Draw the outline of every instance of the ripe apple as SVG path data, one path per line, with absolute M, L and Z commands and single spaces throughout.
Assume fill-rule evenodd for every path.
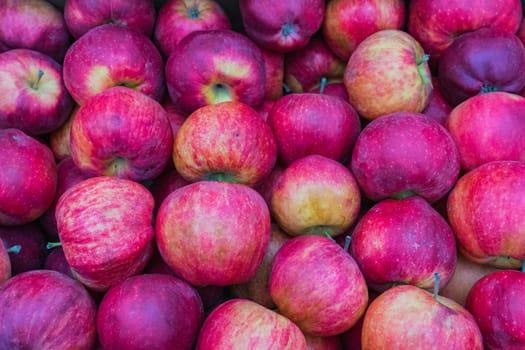
M 100 25 L 111 23 L 127 26 L 144 34 L 149 37 L 152 35 L 156 18 L 156 11 L 153 2 L 149 0 L 69 0 L 64 2 L 64 19 L 67 27 L 72 36 L 77 39 L 90 30 Z
M 428 103 L 424 110 L 421 113 L 426 115 L 438 121 L 442 125 L 446 125 L 446 121 L 449 115 L 453 108 L 446 100 L 443 96 L 439 82 L 437 77 L 433 76 L 432 79 L 433 90 Z
M 94 291 L 103 291 L 129 277 L 142 271 L 152 255 L 154 238 L 153 217 L 154 200 L 149 191 L 139 183 L 129 180 L 103 176 L 88 178 L 69 188 L 59 199 L 56 209 L 56 217 L 59 237 L 67 260 L 76 278 Z
M 214 181 L 199 181 L 177 189 L 166 197 L 162 203 L 156 217 L 156 240 L 159 251 L 164 261 L 179 275 L 194 286 L 216 285 L 221 286 L 243 283 L 253 277 L 262 260 L 270 239 L 270 214 L 264 199 L 253 189 L 245 185 Z
M 31 222 L 26 224 L 13 226 L 0 226 L 0 241 L 8 250 L 11 268 L 11 275 L 14 276 L 27 271 L 40 269 L 43 267 L 46 256 L 46 237 L 42 229 L 37 222 Z
M 447 119 L 446 125 L 459 150 L 461 167 L 467 171 L 487 162 L 499 160 L 516 160 L 525 161 L 525 97 L 500 91 L 485 93 L 470 98 L 454 108 Z
M 325 17 L 322 27 L 322 31 L 323 39 L 331 50 L 342 60 L 346 62 L 360 42 L 370 35 L 378 31 L 386 29 L 392 29 L 403 30 L 405 22 L 406 12 L 404 1 L 400 0 L 332 0 L 327 3 L 325 9 Z
M 185 36 L 195 31 L 217 29 L 231 29 L 230 21 L 226 13 L 219 3 L 213 0 L 167 0 L 162 3 L 156 19 L 154 34 L 154 39 L 158 46 L 164 57 L 169 57 L 175 47 L 181 40 Z
M 314 235 L 305 235 L 293 238 L 284 244 L 275 255 L 270 276 L 269 288 L 271 297 L 277 306 L 280 313 L 297 324 L 303 332 L 315 336 L 333 336 L 343 333 L 352 327 L 363 314 L 368 302 L 368 294 L 366 282 L 355 260 L 334 241 L 326 237 Z
M 97 332 L 101 346 L 105 349 L 167 349 L 172 348 L 176 345 L 176 349 L 187 350 L 192 349 L 204 317 L 202 301 L 194 288 L 184 281 L 168 274 L 143 274 L 129 277 L 124 281 L 112 287 L 104 294 L 97 311 Z
M 37 270 L 25 272 L 13 277 L 0 286 L 0 349 L 69 349 L 90 350 L 94 348 L 96 341 L 96 307 L 95 303 L 85 288 L 77 281 L 57 271 L 45 270 Z
M 520 268 L 525 257 L 525 237 L 522 232 L 525 224 L 525 162 L 517 161 L 491 161 L 471 170 L 460 177 L 448 197 L 447 206 L 448 219 L 457 239 L 459 249 L 470 261 L 502 268 Z
M 351 164 L 351 169 L 360 187 L 367 198 L 376 201 L 386 198 L 401 198 L 408 195 L 417 194 L 432 203 L 441 198 L 453 187 L 459 175 L 460 166 L 458 149 L 447 129 L 428 116 L 418 113 L 399 112 L 385 115 L 380 118 L 373 120 L 363 128 L 357 139 L 353 149 Z
M 48 270 L 52 270 L 60 272 L 74 279 L 75 277 L 68 262 L 66 258 L 62 246 L 57 246 L 52 248 L 46 257 L 44 263 L 44 269 Z
M 266 101 L 274 101 L 283 96 L 284 90 L 283 86 L 284 82 L 285 58 L 285 54 L 268 49 L 260 48 L 265 65 L 265 94 L 263 102 Z
M 92 174 L 113 176 L 138 181 L 150 180 L 158 176 L 170 161 L 173 144 L 173 136 L 169 120 L 166 112 L 159 102 L 136 90 L 121 86 L 116 86 L 107 89 L 87 99 L 75 115 L 71 125 L 70 138 L 71 156 L 75 164 L 82 170 Z
M 65 158 L 71 158 L 70 139 L 70 133 L 71 123 L 74 116 L 77 113 L 79 106 L 75 104 L 75 105 L 69 116 L 66 120 L 60 127 L 49 133 L 48 140 L 49 138 L 49 145 L 57 161 L 63 160 Z
M 270 173 L 275 164 L 277 157 L 277 147 L 272 131 L 256 110 L 239 101 L 230 101 L 201 107 L 189 115 L 178 131 L 173 144 L 172 158 L 176 169 L 182 177 L 191 182 L 202 180 L 216 180 L 240 183 L 251 186 L 257 183 Z
M 46 211 L 51 204 L 55 195 L 57 184 L 57 174 L 55 161 L 52 151 L 44 144 L 18 129 L 10 128 L 8 129 L 0 129 L 0 164 L 2 164 L 2 171 L 0 171 L 0 225 L 19 225 L 28 223 L 36 219 Z
M 40 135 L 48 133 L 60 127 L 65 122 L 74 106 L 74 102 L 65 87 L 62 80 L 62 66 L 48 56 L 37 51 L 26 49 L 13 49 L 0 54 L 0 94 L 2 98 L 0 105 L 0 128 L 17 128 L 30 135 Z
M 11 266 L 9 254 L 8 250 L 11 248 L 6 247 L 0 240 L 0 286 L 6 281 L 11 278 L 12 273 L 11 270 Z
M 262 103 L 265 95 L 265 88 L 266 80 L 264 59 L 259 47 L 243 34 L 227 29 L 218 29 L 192 32 L 183 38 L 175 48 L 167 60 L 165 70 L 167 86 L 170 97 L 175 105 L 184 113 L 189 114 L 203 106 L 228 101 L 239 101 L 255 108 Z
M 420 112 L 427 106 L 432 90 L 431 73 L 427 62 L 428 58 L 419 43 L 410 35 L 404 31 L 392 29 L 386 29 L 371 34 L 358 45 L 348 60 L 344 74 L 344 83 L 347 89 L 350 103 L 363 118 L 370 120 L 395 112 Z
M 82 105 L 90 97 L 113 86 L 125 86 L 136 90 L 158 101 L 161 100 L 165 91 L 164 64 L 161 54 L 151 40 L 143 34 L 131 28 L 116 24 L 104 24 L 94 28 L 75 41 L 68 49 L 64 59 L 63 68 L 63 79 L 67 89 L 77 104 Z

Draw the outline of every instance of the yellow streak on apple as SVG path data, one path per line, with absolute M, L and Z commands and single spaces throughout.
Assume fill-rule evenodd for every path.
M 109 87 L 113 85 L 113 82 L 110 77 L 108 67 L 102 66 L 94 66 L 91 70 L 87 75 L 88 87 L 90 88 L 90 92 L 95 93 L 102 91 Z
M 235 62 L 223 57 L 216 57 L 213 61 L 215 71 L 219 73 L 220 76 L 229 77 L 233 79 L 240 79 L 245 78 L 250 76 L 251 70 L 248 64 L 244 64 L 237 62 Z

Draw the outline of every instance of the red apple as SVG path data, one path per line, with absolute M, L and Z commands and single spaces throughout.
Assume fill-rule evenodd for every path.
M 11 267 L 11 275 L 17 275 L 24 272 L 43 268 L 46 256 L 46 238 L 42 229 L 35 221 L 30 223 L 14 226 L 0 226 L 0 243 L 3 243 L 8 249 Z
M 339 81 L 332 81 L 325 84 L 322 83 L 318 86 L 313 88 L 310 92 L 323 94 L 333 96 L 338 98 L 346 102 L 349 102 L 349 98 L 348 93 L 346 87 L 342 81 L 338 82 Z
M 230 21 L 226 13 L 219 3 L 213 0 L 167 0 L 162 3 L 155 23 L 154 38 L 160 50 L 165 57 L 169 57 L 178 43 L 187 35 L 195 31 L 217 29 L 231 29 Z
M 344 82 L 348 92 L 349 100 L 352 105 L 363 118 L 370 120 L 395 112 L 422 112 L 427 105 L 432 91 L 431 75 L 427 60 L 428 59 L 419 43 L 409 34 L 401 30 L 387 29 L 373 33 L 361 42 L 356 48 L 347 63 L 344 75 Z
M 459 150 L 460 160 L 462 168 L 467 171 L 490 161 L 505 160 L 516 160 L 525 161 L 525 97 L 515 94 L 503 92 L 491 92 L 478 95 L 470 98 L 454 108 L 448 117 L 446 125 Z
M 70 135 L 71 123 L 75 114 L 77 113 L 79 105 L 75 105 L 71 113 L 64 123 L 57 129 L 49 133 L 49 145 L 57 161 L 63 160 L 65 158 L 71 158 L 70 139 Z
M 459 175 L 460 166 L 458 149 L 447 129 L 431 118 L 419 113 L 407 113 L 399 112 L 383 116 L 372 121 L 364 127 L 357 139 L 352 154 L 351 169 L 365 196 L 375 201 L 391 197 L 399 198 L 412 194 L 417 194 L 430 202 L 434 202 L 446 195 L 455 183 Z
M 432 81 L 433 89 L 428 103 L 422 113 L 436 120 L 442 125 L 446 125 L 446 121 L 449 115 L 453 108 L 445 99 L 441 91 L 441 87 L 439 81 L 437 77 L 432 77 Z
M 325 18 L 323 22 L 322 33 L 324 40 L 330 49 L 342 60 L 347 61 L 360 42 L 370 35 L 378 31 L 386 29 L 396 29 L 401 30 L 404 28 L 406 12 L 404 1 L 400 0 L 334 0 L 327 2 L 325 10 Z
M 143 34 L 128 27 L 115 24 L 105 24 L 94 28 L 75 41 L 69 48 L 65 56 L 63 66 L 63 79 L 67 89 L 77 104 L 82 105 L 88 98 L 113 86 L 125 86 L 136 90 L 160 102 L 165 91 L 164 64 L 161 54 L 151 40 Z
M 71 124 L 70 139 L 71 155 L 74 162 L 81 170 L 97 175 L 108 175 L 138 181 L 150 180 L 158 176 L 170 161 L 173 144 L 173 135 L 167 114 L 160 103 L 148 96 L 130 88 L 119 86 L 107 89 L 87 99 L 77 112 Z
M 204 317 L 202 301 L 195 289 L 185 282 L 173 276 L 165 274 L 145 274 L 129 277 L 124 281 L 112 287 L 104 294 L 97 311 L 97 332 L 101 346 L 105 349 L 167 349 L 175 347 L 182 350 L 192 349 Z
M 65 122 L 74 106 L 73 101 L 62 81 L 62 66 L 48 56 L 37 51 L 26 49 L 13 49 L 0 54 L 0 95 L 3 96 L 0 105 L 0 128 L 17 128 L 30 135 L 40 135 L 48 133 L 60 127 Z
M 57 174 L 55 161 L 52 151 L 43 143 L 19 130 L 20 129 L 0 129 L 0 164 L 2 164 L 2 171 L 0 171 L 0 225 L 19 225 L 28 223 L 36 219 L 46 211 L 51 204 L 55 195 L 57 184 Z
M 76 278 L 91 289 L 97 291 L 103 291 L 129 277 L 142 271 L 151 256 L 153 251 L 154 229 L 152 224 L 154 203 L 152 195 L 144 186 L 133 181 L 103 176 L 87 179 L 69 188 L 59 199 L 56 209 L 56 217 L 59 236 L 67 260 Z
M 86 289 L 77 281 L 57 271 L 45 270 L 37 270 L 25 272 L 13 277 L 0 286 L 0 349 L 67 349 L 90 350 L 94 348 L 96 340 L 96 306 Z
M 51 249 L 46 258 L 44 262 L 44 269 L 57 271 L 62 273 L 74 279 L 75 277 L 68 262 L 66 258 L 62 246 L 58 246 Z
M 182 177 L 189 181 L 194 181 L 210 179 L 240 183 L 252 186 L 268 175 L 274 166 L 277 158 L 277 148 L 272 131 L 268 125 L 254 109 L 240 101 L 230 101 L 221 103 L 204 106 L 191 113 L 178 131 L 173 146 L 172 156 L 175 167 Z
M 165 68 L 168 92 L 174 104 L 184 113 L 189 114 L 203 106 L 228 101 L 239 101 L 255 108 L 262 103 L 265 95 L 265 88 L 266 80 L 264 59 L 259 47 L 244 35 L 232 30 L 217 29 L 192 32 L 183 38 L 172 52 L 166 63 Z
M 501 268 L 520 268 L 525 257 L 525 237 L 522 232 L 525 224 L 525 162 L 517 161 L 493 161 L 479 166 L 461 176 L 448 196 L 447 209 L 449 222 L 456 235 L 459 249 L 466 257 L 472 261 Z
M 127 26 L 142 33 L 148 37 L 152 35 L 156 18 L 156 13 L 154 5 L 150 0 L 69 0 L 64 2 L 64 19 L 68 29 L 72 36 L 77 39 L 90 30 L 100 25 L 111 23 Z
M 245 185 L 214 181 L 199 181 L 180 188 L 171 193 L 162 203 L 156 217 L 156 239 L 159 251 L 164 261 L 179 275 L 194 286 L 218 285 L 224 286 L 246 282 L 253 277 L 264 256 L 270 237 L 270 213 L 264 200 L 256 191 Z

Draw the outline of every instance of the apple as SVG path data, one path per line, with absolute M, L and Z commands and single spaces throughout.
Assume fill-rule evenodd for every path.
M 504 91 L 518 94 L 525 86 L 525 47 L 516 34 L 488 27 L 484 27 L 471 32 L 464 33 L 453 42 L 444 52 L 440 59 L 438 69 L 438 76 L 443 95 L 450 104 L 455 106 L 469 98 L 485 92 Z
M 26 224 L 13 226 L 0 226 L 0 245 L 3 241 L 3 245 L 8 248 L 11 268 L 11 275 L 17 275 L 23 272 L 40 269 L 43 267 L 46 256 L 46 237 L 42 229 L 37 222 L 31 222 Z
M 0 286 L 0 348 L 5 349 L 68 349 L 89 350 L 94 348 L 96 341 L 96 307 L 95 303 L 85 288 L 77 281 L 57 271 L 45 270 L 36 270 L 25 272 L 13 277 Z
M 167 167 L 160 175 L 153 179 L 151 184 L 148 188 L 152 194 L 154 198 L 155 202 L 155 214 L 158 210 L 158 209 L 163 201 L 170 193 L 179 188 L 189 184 L 190 182 L 186 180 L 179 174 L 175 168 L 171 167 Z
M 1 241 L 0 244 L 0 286 L 6 281 L 11 278 L 12 273 L 11 272 L 11 266 L 9 254 L 9 249 L 13 249 L 10 247 L 6 247 Z
M 199 108 L 190 115 L 179 129 L 173 144 L 172 158 L 176 169 L 183 178 L 192 182 L 202 180 L 216 180 L 234 182 L 252 186 L 269 174 L 274 166 L 277 158 L 277 147 L 272 131 L 268 125 L 255 110 L 246 104 L 238 101 L 229 101 L 216 104 L 207 105 Z
M 363 314 L 368 302 L 368 292 L 366 282 L 355 260 L 334 241 L 326 237 L 314 235 L 304 235 L 291 238 L 278 251 L 274 258 L 271 271 L 269 285 L 270 294 L 280 313 L 297 324 L 303 332 L 315 336 L 329 337 L 343 333 L 352 327 Z
M 279 52 L 285 53 L 294 51 L 307 45 L 310 39 L 321 27 L 324 17 L 324 10 L 325 4 L 323 0 L 293 0 L 277 2 L 268 0 L 239 0 L 239 6 L 242 20 L 246 34 L 255 42 L 262 47 Z
M 305 337 L 307 344 L 307 350 L 339 350 L 343 349 L 342 346 L 342 341 L 340 336 L 325 337 L 321 337 L 313 336 L 305 333 Z
M 67 260 L 75 277 L 85 285 L 95 291 L 105 291 L 112 286 L 141 271 L 152 256 L 154 239 L 153 216 L 154 200 L 149 191 L 139 183 L 129 180 L 103 176 L 88 178 L 69 188 L 59 199 L 56 209 L 56 217 L 59 237 Z
M 52 151 L 44 144 L 20 130 L 13 128 L 0 129 L 0 163 L 2 167 L 0 174 L 0 225 L 19 225 L 28 223 L 36 219 L 46 211 L 51 204 L 55 195 L 57 184 L 57 174 L 55 161 Z
M 265 66 L 265 94 L 263 102 L 266 101 L 274 101 L 283 96 L 284 90 L 283 83 L 284 85 L 285 61 L 285 54 L 268 49 L 260 48 L 263 58 Z
M 349 98 L 348 93 L 343 81 L 332 81 L 325 84 L 322 83 L 316 87 L 313 88 L 309 91 L 313 93 L 318 93 L 332 96 L 336 97 L 346 102 L 349 102 Z
M 173 276 L 165 274 L 141 274 L 143 275 L 132 276 L 112 287 L 105 293 L 99 305 L 97 313 L 97 332 L 101 346 L 105 349 L 168 349 L 176 346 L 177 350 L 192 349 L 204 316 L 202 302 L 196 290 L 187 283 Z
M 151 40 L 143 34 L 126 26 L 115 24 L 104 24 L 94 28 L 75 41 L 68 49 L 65 56 L 63 66 L 63 77 L 65 86 L 77 104 L 82 105 L 90 97 L 111 87 L 118 86 L 125 86 L 136 90 L 158 101 L 161 100 L 165 91 L 164 64 L 161 54 Z
M 411 195 L 416 194 L 432 203 L 443 197 L 454 185 L 459 176 L 460 166 L 459 152 L 450 134 L 446 128 L 433 119 L 420 113 L 399 112 L 385 115 L 368 123 L 359 135 L 354 145 L 350 167 L 360 187 L 367 198 L 376 201 L 387 198 L 400 198 Z
M 368 287 L 380 292 L 398 284 L 409 284 L 431 290 L 434 286 L 434 274 L 439 273 L 441 277 L 441 286 L 445 286 L 453 275 L 456 265 L 456 245 L 454 233 L 443 217 L 424 199 L 418 196 L 414 196 L 402 199 L 386 199 L 377 203 L 362 216 L 352 232 L 350 250 L 366 280 Z
M 49 133 L 48 137 L 49 141 L 49 145 L 57 161 L 63 160 L 63 159 L 71 157 L 70 140 L 70 135 L 71 123 L 75 114 L 77 113 L 79 106 L 75 104 L 75 105 L 69 116 L 63 124 L 58 128 Z
M 271 205 L 271 198 L 273 193 L 274 187 L 285 168 L 286 167 L 277 161 L 271 172 L 254 186 L 252 187 L 258 192 L 259 192 L 264 199 L 270 209 Z
M 446 349 L 483 350 L 483 342 L 480 330 L 473 316 L 463 307 L 454 301 L 412 285 L 398 285 L 384 292 L 371 302 L 364 316 L 362 332 L 362 350 L 377 349 Z
M 182 125 L 186 119 L 187 115 L 180 112 L 168 96 L 161 104 L 167 113 L 168 119 L 170 123 L 173 136 L 174 140 L 178 131 L 178 130 Z
M 162 3 L 156 19 L 154 31 L 154 39 L 163 55 L 168 58 L 178 43 L 187 35 L 195 31 L 217 29 L 231 29 L 230 19 L 219 3 L 213 0 L 167 0 Z
M 499 91 L 473 96 L 454 108 L 447 119 L 446 125 L 459 150 L 461 167 L 467 171 L 490 161 L 503 160 L 516 160 L 525 161 L 525 97 L 515 94 Z
M 522 301 L 525 296 L 525 275 L 522 271 L 507 270 L 490 273 L 483 277 L 473 285 L 467 297 L 465 307 L 471 312 L 479 326 L 481 331 L 486 349 L 523 349 L 525 346 L 525 331 L 522 326 L 525 322 L 525 310 L 523 306 Z
M 62 66 L 48 56 L 37 51 L 26 49 L 13 49 L 0 54 L 0 95 L 3 96 L 0 105 L 0 128 L 17 128 L 30 135 L 40 135 L 48 133 L 60 127 L 68 117 L 74 105 L 73 101 L 62 81 Z
M 413 112 L 418 113 L 424 110 L 428 103 L 432 92 L 432 86 L 430 69 L 427 61 L 428 59 L 419 43 L 409 34 L 401 30 L 385 29 L 371 34 L 358 45 L 348 60 L 344 74 L 344 83 L 347 89 L 350 103 L 362 117 L 368 120 L 373 120 L 383 115 L 398 112 Z
M 446 125 L 446 121 L 450 113 L 454 107 L 445 99 L 441 91 L 441 87 L 439 81 L 437 77 L 433 76 L 432 79 L 433 90 L 428 103 L 424 110 L 421 113 L 426 115 L 438 121 L 442 125 Z
M 330 95 L 302 92 L 304 93 L 290 93 L 277 100 L 268 114 L 267 122 L 273 132 L 277 146 L 278 155 L 283 164 L 288 165 L 298 159 L 309 155 L 316 154 L 332 159 L 345 162 L 349 160 L 354 144 L 361 130 L 361 122 L 357 113 L 349 103 Z
M 71 125 L 70 138 L 71 156 L 75 164 L 82 170 L 91 174 L 113 176 L 138 181 L 150 180 L 158 176 L 163 170 L 170 160 L 173 146 L 173 136 L 169 120 L 166 112 L 160 103 L 148 96 L 136 90 L 121 86 L 116 86 L 107 89 L 87 99 L 75 115 Z
M 300 329 L 290 320 L 276 312 L 268 309 L 250 300 L 242 299 L 231 299 L 217 306 L 205 319 L 197 338 L 196 350 L 229 349 L 237 350 L 244 349 L 269 349 L 277 347 L 283 350 L 306 350 L 306 340 Z
M 46 257 L 44 263 L 44 269 L 57 271 L 62 273 L 74 279 L 75 277 L 68 262 L 66 258 L 62 246 L 58 246 L 53 248 L 52 248 Z
M 334 237 L 343 233 L 356 221 L 360 207 L 361 196 L 359 187 L 354 177 L 348 168 L 335 160 L 319 155 L 314 154 L 298 159 L 286 167 L 274 185 L 271 200 L 271 209 L 274 220 L 288 234 L 294 236 L 309 234 L 328 235 Z
M 246 185 L 215 181 L 199 181 L 177 189 L 165 198 L 160 207 L 156 217 L 156 240 L 159 251 L 164 261 L 179 275 L 194 286 L 202 286 L 211 285 L 224 286 L 246 282 L 254 276 L 263 258 L 270 239 L 270 215 L 267 205 L 259 193 Z
M 144 34 L 149 37 L 152 35 L 155 24 L 156 16 L 156 11 L 153 3 L 149 0 L 69 0 L 64 2 L 63 14 L 66 25 L 72 36 L 77 39 L 90 30 L 100 25 L 111 23 L 127 26 Z
M 449 194 L 447 205 L 448 219 L 457 239 L 459 249 L 463 255 L 471 261 L 500 268 L 520 268 L 525 257 L 525 238 L 523 234 L 523 228 L 525 224 L 525 162 L 519 161 L 506 161 L 502 160 L 485 163 L 473 169 L 461 176 Z
M 35 50 L 50 56 L 56 61 L 61 62 L 67 49 L 71 43 L 71 38 L 65 23 L 63 15 L 61 11 L 49 2 L 44 0 L 3 0 L 0 9 L 0 40 L 0 51 L 4 51 L 16 48 L 23 48 Z
M 227 29 L 203 30 L 193 32 L 184 37 L 175 48 L 167 60 L 165 67 L 166 82 L 169 95 L 173 102 L 182 113 L 190 114 L 197 109 L 206 105 L 229 101 L 240 101 L 254 108 L 261 104 L 265 95 L 266 76 L 264 58 L 259 47 L 243 34 Z
M 324 40 L 329 48 L 342 60 L 346 62 L 357 46 L 368 36 L 378 31 L 386 29 L 391 29 L 404 30 L 406 11 L 404 1 L 400 0 L 368 0 L 364 1 L 360 0 L 334 0 L 327 3 L 325 9 L 325 17 L 321 30 Z

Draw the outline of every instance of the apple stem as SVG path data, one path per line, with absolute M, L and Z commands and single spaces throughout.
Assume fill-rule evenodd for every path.
M 327 79 L 326 77 L 322 77 L 321 79 L 320 88 L 320 94 L 323 94 L 326 86 L 327 84 Z
M 323 231 L 324 235 L 328 238 L 333 241 L 335 241 L 334 239 L 327 231 Z
M 434 299 L 436 299 L 438 295 L 440 286 L 440 274 L 436 272 L 435 274 L 434 272 L 434 284 L 433 295 Z
M 13 253 L 17 254 L 20 253 L 21 249 L 22 249 L 21 245 L 17 244 L 19 245 L 14 245 L 8 248 L 7 251 L 9 253 Z
M 351 240 L 351 236 L 347 235 L 345 238 L 344 248 L 343 248 L 347 253 L 348 251 L 350 246 Z
M 44 74 L 44 72 L 40 69 L 39 68 L 38 75 L 36 81 L 32 84 L 32 88 L 35 89 L 37 89 L 42 77 Z
M 57 247 L 62 246 L 62 243 L 60 242 L 48 242 L 46 246 L 46 250 L 47 249 L 49 250 L 54 248 Z
M 285 84 L 283 84 L 283 89 L 285 94 L 289 94 L 291 91 L 291 87 L 290 89 L 289 85 Z
M 522 263 L 521 271 L 524 272 L 525 272 L 525 259 Z
M 429 61 L 430 55 L 428 54 L 424 54 L 420 60 L 416 62 L 418 66 L 419 65 L 423 64 Z
M 403 199 L 417 195 L 414 191 L 410 190 L 405 190 L 394 194 L 392 197 L 392 198 L 400 200 Z

